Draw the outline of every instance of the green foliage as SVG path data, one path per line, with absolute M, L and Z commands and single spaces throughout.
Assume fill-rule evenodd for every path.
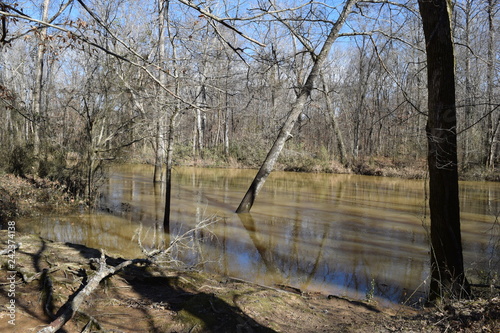
M 11 151 L 8 155 L 7 162 L 6 171 L 15 175 L 18 176 L 24 177 L 28 174 L 33 172 L 33 168 L 35 164 L 36 160 L 34 154 L 33 145 L 29 144 L 23 145 L 16 145 Z

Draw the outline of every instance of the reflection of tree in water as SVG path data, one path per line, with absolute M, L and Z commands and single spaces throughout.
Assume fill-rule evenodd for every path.
M 161 185 L 157 182 L 153 183 L 154 189 L 154 207 L 155 235 L 155 240 L 154 244 L 156 248 L 164 248 L 170 244 L 170 225 L 164 225 L 164 216 L 161 214 L 163 206 L 162 195 L 162 190 Z
M 248 232 L 249 236 L 252 241 L 262 260 L 265 266 L 268 273 L 276 276 L 280 275 L 279 269 L 275 265 L 272 251 L 268 251 L 271 247 L 273 234 L 269 234 L 269 242 L 266 246 L 259 238 L 257 234 L 256 225 L 254 219 L 250 213 L 243 213 L 238 215 L 244 227 Z
M 314 258 L 307 258 L 302 255 L 300 250 L 303 237 L 302 233 L 303 229 L 301 225 L 302 219 L 296 217 L 291 233 L 291 241 L 286 244 L 290 251 L 279 251 L 278 246 L 271 240 L 275 237 L 273 233 L 268 233 L 258 232 L 254 218 L 250 213 L 237 214 L 243 225 L 247 231 L 266 268 L 267 272 L 277 279 L 283 280 L 279 282 L 289 281 L 298 276 L 304 279 L 301 283 L 302 287 L 307 287 L 313 279 L 317 278 L 317 273 L 320 269 L 323 250 L 327 240 L 328 231 L 331 225 L 327 224 L 323 224 L 323 231 L 321 234 L 321 239 Z M 270 239 L 266 244 L 261 237 L 265 235 Z

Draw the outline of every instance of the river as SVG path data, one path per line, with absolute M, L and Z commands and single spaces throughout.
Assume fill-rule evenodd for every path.
M 22 231 L 33 232 L 52 240 L 76 243 L 106 250 L 124 257 L 139 257 L 141 253 L 137 240 L 139 225 L 142 225 L 140 236 L 143 246 L 152 249 L 161 241 L 172 241 L 177 236 L 196 226 L 198 221 L 214 221 L 206 229 L 195 232 L 186 249 L 176 252 L 175 258 L 195 268 L 271 286 L 284 285 L 307 291 L 346 296 L 358 299 L 373 298 L 381 302 L 415 305 L 424 298 L 428 283 L 429 267 L 429 247 L 428 243 L 429 217 L 426 202 L 425 181 L 351 175 L 319 174 L 275 172 L 271 174 L 258 197 L 250 214 L 239 215 L 234 212 L 255 174 L 255 170 L 217 169 L 178 167 L 173 170 L 171 225 L 166 236 L 162 231 L 164 200 L 162 186 L 152 184 L 153 167 L 142 165 L 113 166 L 102 189 L 99 212 L 60 216 L 49 215 L 18 221 Z M 489 182 L 461 182 L 461 210 L 464 257 L 468 274 L 478 283 L 487 274 L 500 273 L 500 227 L 497 218 L 500 213 L 500 184 Z

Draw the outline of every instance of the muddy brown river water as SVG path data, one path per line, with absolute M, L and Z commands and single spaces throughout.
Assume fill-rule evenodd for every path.
M 316 174 L 273 172 L 259 195 L 250 214 L 239 215 L 234 212 L 255 174 L 255 170 L 210 169 L 178 167 L 173 172 L 171 224 L 166 239 L 171 239 L 195 226 L 198 221 L 212 219 L 217 221 L 204 230 L 195 233 L 189 249 L 179 253 L 178 259 L 197 268 L 266 285 L 287 285 L 307 291 L 316 291 L 360 299 L 373 297 L 381 301 L 414 304 L 424 295 L 428 283 L 429 265 L 429 249 L 427 233 L 429 222 L 424 181 L 352 175 Z M 18 221 L 20 229 L 37 233 L 46 238 L 58 241 L 77 243 L 97 248 L 103 248 L 126 257 L 137 257 L 142 255 L 134 236 L 142 224 L 142 242 L 151 249 L 158 241 L 163 219 L 164 198 L 162 185 L 154 186 L 152 182 L 153 167 L 142 165 L 113 166 L 103 187 L 99 211 L 65 216 L 45 216 Z M 461 182 L 461 209 L 464 255 L 467 272 L 474 282 L 481 283 L 488 274 L 500 274 L 500 226 L 497 218 L 500 214 L 500 184 L 489 182 Z

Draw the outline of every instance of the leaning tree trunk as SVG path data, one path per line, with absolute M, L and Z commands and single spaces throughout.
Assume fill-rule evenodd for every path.
M 343 9 L 337 21 L 332 28 L 320 52 L 314 59 L 314 63 L 305 83 L 300 90 L 290 112 L 275 141 L 248 190 L 245 195 L 235 213 L 246 213 L 250 211 L 258 194 L 272 170 L 287 140 L 292 137 L 291 132 L 295 124 L 303 110 L 305 104 L 313 89 L 315 80 L 319 76 L 320 70 L 326 59 L 332 45 L 338 36 L 338 34 L 353 6 L 358 0 L 348 0 Z
M 455 296 L 459 297 L 469 294 L 470 289 L 464 274 L 460 224 L 458 176 L 457 157 L 456 122 L 455 87 L 455 69 L 453 43 L 451 32 L 451 0 L 436 0 L 431 2 L 424 0 L 419 0 L 419 7 L 422 19 L 426 44 L 428 89 L 428 118 L 426 130 L 428 143 L 429 193 L 429 201 L 431 224 L 431 279 L 429 301 L 434 302 L 443 297 Z

